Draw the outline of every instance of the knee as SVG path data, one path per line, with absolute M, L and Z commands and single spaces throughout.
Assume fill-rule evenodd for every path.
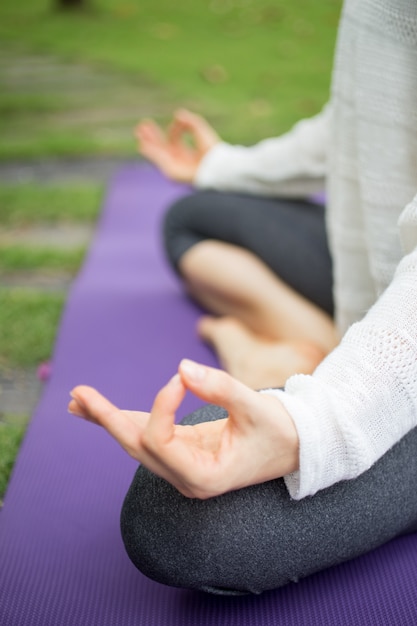
M 149 578 L 165 585 L 193 589 L 201 589 L 202 572 L 199 567 L 200 557 L 196 543 L 198 533 L 191 531 L 193 501 L 184 497 L 170 485 L 141 466 L 137 472 L 124 501 L 121 514 L 121 532 L 124 545 L 129 558 L 140 571 Z
M 174 587 L 201 591 L 218 595 L 245 595 L 249 593 L 259 593 L 263 590 L 245 582 L 246 574 L 236 574 L 234 566 L 229 572 L 231 560 L 226 558 L 226 568 L 221 558 L 222 544 L 217 545 L 219 536 L 225 533 L 219 527 L 219 533 L 212 533 L 210 520 L 215 525 L 216 516 L 209 510 L 211 506 L 210 501 L 202 501 L 185 498 L 170 485 L 141 466 L 137 472 L 123 504 L 121 515 L 121 534 L 127 554 L 136 568 L 149 578 L 159 583 Z M 234 545 L 231 538 L 225 542 L 229 547 Z
M 195 243 L 196 236 L 191 223 L 195 209 L 195 194 L 191 194 L 183 197 L 170 206 L 164 216 L 162 227 L 162 234 L 164 247 L 169 261 L 175 270 L 178 271 L 179 261 L 188 248 Z
M 126 551 L 133 564 L 146 576 L 160 583 L 171 586 L 206 591 L 219 594 L 235 595 L 246 591 L 245 585 L 235 584 L 234 573 L 219 574 L 220 559 L 219 555 L 223 552 L 222 541 L 229 547 L 233 546 L 232 535 L 235 536 L 230 521 L 234 516 L 235 508 L 229 515 L 227 502 L 236 499 L 236 494 L 224 495 L 225 506 L 221 506 L 216 498 L 204 501 L 186 498 L 168 483 L 142 466 L 137 471 L 123 503 L 121 514 L 121 534 Z M 204 421 L 214 421 L 225 417 L 226 412 L 218 406 L 206 405 L 183 420 L 183 424 L 194 424 Z M 227 513 L 225 523 L 217 523 L 222 512 Z

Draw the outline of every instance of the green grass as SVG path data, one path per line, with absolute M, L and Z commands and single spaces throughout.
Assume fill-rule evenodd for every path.
M 103 189 L 101 185 L 90 184 L 67 186 L 50 186 L 30 183 L 19 185 L 0 185 L 0 224 L 4 227 L 14 227 L 29 226 L 37 223 L 78 222 L 91 222 L 96 219 L 99 211 L 103 194 Z
M 0 498 L 2 498 L 6 490 L 7 485 L 14 463 L 15 458 L 17 453 L 25 431 L 25 425 L 18 423 L 0 423 Z M 7 421 L 9 420 L 6 415 Z
M 52 353 L 57 328 L 65 300 L 65 294 L 47 293 L 18 289 L 0 289 L 0 368 L 9 371 L 15 368 L 35 367 L 41 362 L 49 359 Z M 69 187 L 54 187 L 31 184 L 0 187 L 0 223 L 3 229 L 25 227 L 41 223 L 93 222 L 96 218 L 101 204 L 103 190 L 100 185 L 88 185 Z M 58 270 L 75 273 L 81 264 L 85 252 L 84 248 L 68 249 L 40 248 L 14 244 L 0 247 L 0 272 L 20 271 L 41 272 L 47 276 Z M 25 429 L 25 424 L 29 416 L 17 423 L 7 416 L 0 416 L 6 423 L 0 422 L 0 506 Z
M 67 58 L 102 63 L 119 70 L 143 75 L 171 86 L 180 96 L 193 96 L 197 87 L 202 98 L 240 102 L 244 93 L 247 98 L 282 94 L 282 87 L 289 78 L 288 90 L 301 78 L 308 88 L 316 90 L 316 79 L 322 87 L 327 84 L 332 50 L 340 6 L 340 2 L 332 0 L 299 0 L 291 5 L 285 0 L 258 0 L 253 3 L 183 0 L 174 3 L 170 0 L 132 0 L 125 2 L 118 0 L 95 0 L 95 13 L 82 15 L 52 12 L 50 0 L 3 0 L 1 13 L 2 17 L 0 34 L 8 41 L 19 31 L 20 40 L 30 44 L 36 49 L 60 54 Z M 221 66 L 225 71 L 219 75 L 208 72 L 215 65 Z
M 65 299 L 63 294 L 37 292 L 21 289 L 4 289 L 0 290 L 0 344 L 1 348 L 0 367 L 32 367 L 49 358 L 53 348 L 56 331 L 63 307 Z
M 315 114 L 327 99 L 336 29 L 341 5 L 340 0 L 300 0 L 291 4 L 283 0 L 222 1 L 218 0 L 158 0 L 95 0 L 92 11 L 81 14 L 54 12 L 51 0 L 3 0 L 0 7 L 0 40 L 5 48 L 23 53 L 49 54 L 71 63 L 79 63 L 112 73 L 129 84 L 129 100 L 134 108 L 136 89 L 138 116 L 143 98 L 149 98 L 148 115 L 167 117 L 160 111 L 161 85 L 166 91 L 161 97 L 169 100 L 170 108 L 184 104 L 208 116 L 226 140 L 252 142 L 261 137 L 282 132 L 301 117 Z M 126 127 L 121 119 L 93 124 L 87 132 L 84 123 L 64 120 L 55 127 L 52 112 L 61 113 L 66 106 L 74 112 L 94 106 L 94 102 L 87 103 L 84 88 L 71 89 L 57 95 L 57 89 L 49 91 L 50 99 L 35 90 L 28 77 L 26 90 L 3 68 L 4 96 L 0 96 L 0 106 L 7 114 L 0 123 L 3 134 L 1 156 L 35 156 L 37 148 L 45 154 L 135 152 L 130 130 L 133 118 Z M 108 84 L 95 104 L 99 112 L 105 106 L 123 106 L 117 95 L 124 85 Z M 25 111 L 33 120 L 35 111 L 39 123 L 25 125 Z
M 5 246 L 0 246 L 0 272 L 23 270 L 37 271 L 42 270 L 47 273 L 58 270 L 68 272 L 75 274 L 80 266 L 85 254 L 85 248 L 80 248 L 65 250 L 57 248 L 34 248 L 21 245 L 9 245 Z

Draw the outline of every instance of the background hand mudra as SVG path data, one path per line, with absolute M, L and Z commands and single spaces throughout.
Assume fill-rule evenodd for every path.
M 166 131 L 152 120 L 143 120 L 135 129 L 135 135 L 138 141 L 138 149 L 144 156 L 152 162 L 168 177 L 179 182 L 193 183 L 199 164 L 207 152 L 220 141 L 219 136 L 204 118 L 182 108 L 176 112 L 171 123 Z
M 256 392 L 238 381 L 225 372 L 184 359 L 180 364 L 178 372 L 157 395 L 150 413 L 145 412 L 120 410 L 92 387 L 81 386 L 74 388 L 68 408 L 69 412 L 102 426 L 115 438 L 128 453 L 156 474 L 165 479 L 187 497 L 206 499 L 223 493 L 283 476 L 298 469 L 298 435 L 293 421 L 278 399 L 270 395 Z M 226 419 L 188 426 L 174 424 L 175 414 L 183 399 L 187 389 L 205 401 L 224 407 L 229 414 Z

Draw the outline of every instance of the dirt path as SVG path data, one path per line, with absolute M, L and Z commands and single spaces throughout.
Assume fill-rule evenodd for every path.
M 14 184 L 34 182 L 49 184 L 54 183 L 64 184 L 69 183 L 84 183 L 93 182 L 105 184 L 113 174 L 127 159 L 112 157 L 99 157 L 89 158 L 85 157 L 76 159 L 64 158 L 43 158 L 35 160 L 19 160 L 11 162 L 0 162 L 0 183 L 9 183 Z

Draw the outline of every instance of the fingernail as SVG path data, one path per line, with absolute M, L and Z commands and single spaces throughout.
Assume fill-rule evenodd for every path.
M 68 413 L 79 416 L 79 414 L 73 406 L 72 400 L 68 405 L 67 408 Z
M 206 368 L 197 363 L 194 362 L 187 359 L 182 359 L 180 366 L 182 371 L 191 379 L 197 382 L 203 380 L 206 374 Z

